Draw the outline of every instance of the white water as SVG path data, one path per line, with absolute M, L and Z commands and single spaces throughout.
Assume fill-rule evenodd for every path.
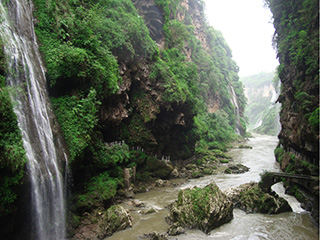
M 236 96 L 233 86 L 230 85 L 231 93 L 232 97 L 231 99 L 235 109 L 234 113 L 235 113 L 237 121 L 236 128 L 236 134 L 239 134 L 240 136 L 240 129 L 239 131 L 240 121 L 240 114 L 239 107 L 238 105 Z
M 277 138 L 273 136 L 267 136 L 255 134 L 255 138 L 250 139 L 246 144 L 250 145 L 254 149 L 244 149 L 234 148 L 228 153 L 232 156 L 234 165 L 240 163 L 249 167 L 250 171 L 243 174 L 227 174 L 219 173 L 215 175 L 205 177 L 191 180 L 179 187 L 174 188 L 170 187 L 161 188 L 156 191 L 152 191 L 136 195 L 136 200 L 144 203 L 147 207 L 153 207 L 157 209 L 157 213 L 145 215 L 139 213 L 139 209 L 128 205 L 129 201 L 122 204 L 125 208 L 130 209 L 130 213 L 133 217 L 133 227 L 116 233 L 112 236 L 104 239 L 107 240 L 138 240 L 145 233 L 150 233 L 154 231 L 162 233 L 169 228 L 164 218 L 168 213 L 166 206 L 176 200 L 180 189 L 196 186 L 203 187 L 214 181 L 219 187 L 223 191 L 236 186 L 253 181 L 258 182 L 260 178 L 259 174 L 265 170 L 274 171 L 280 171 L 279 166 L 276 162 L 273 152 L 278 142 Z M 185 234 L 169 237 L 170 240 L 208 240 L 212 239 L 223 240 L 319 240 L 318 230 L 313 224 L 309 213 L 303 210 L 295 198 L 284 194 L 284 189 L 280 182 L 272 187 L 279 195 L 287 199 L 294 212 L 291 212 L 271 215 L 265 214 L 247 214 L 243 211 L 239 209 L 234 209 L 234 219 L 229 223 L 223 225 L 215 229 L 209 234 L 205 234 L 199 230 L 187 230 Z
M 8 65 L 8 74 L 7 83 L 13 90 L 11 95 L 14 103 L 14 110 L 17 116 L 19 127 L 21 131 L 28 161 L 27 166 L 32 188 L 31 198 L 32 206 L 31 205 L 32 224 L 35 229 L 31 229 L 33 239 L 50 240 L 61 240 L 65 238 L 65 218 L 63 180 L 59 167 L 58 162 L 49 115 L 50 109 L 48 105 L 48 98 L 45 86 L 45 78 L 44 71 L 37 45 L 33 26 L 32 9 L 31 1 L 25 0 L 13 0 L 8 3 L 8 9 L 5 8 L 4 0 L 0 1 L 0 12 L 2 17 L 0 20 L 0 35 L 4 43 L 5 52 Z

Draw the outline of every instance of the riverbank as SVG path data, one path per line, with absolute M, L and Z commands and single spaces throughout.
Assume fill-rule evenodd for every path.
M 279 167 L 274 158 L 273 150 L 277 143 L 277 139 L 273 137 L 259 135 L 251 139 L 246 144 L 251 145 L 253 149 L 233 147 L 228 153 L 232 158 L 228 164 L 220 163 L 216 170 L 214 175 L 207 175 L 203 177 L 190 179 L 176 179 L 156 181 L 149 185 L 145 185 L 146 192 L 142 193 L 136 193 L 133 199 L 128 199 L 121 202 L 120 205 L 127 209 L 132 217 L 132 227 L 122 231 L 114 233 L 111 237 L 106 238 L 106 240 L 135 240 L 144 235 L 155 232 L 162 233 L 166 233 L 169 226 L 164 219 L 169 214 L 167 206 L 176 200 L 180 189 L 186 189 L 194 186 L 203 187 L 214 181 L 219 187 L 223 191 L 236 186 L 253 181 L 258 182 L 260 178 L 259 174 L 265 170 L 274 171 L 279 171 Z M 204 239 L 231 239 L 235 237 L 242 236 L 240 239 L 260 238 L 265 236 L 265 239 L 318 239 L 316 226 L 313 224 L 309 213 L 300 208 L 300 204 L 295 202 L 296 205 L 293 209 L 294 213 L 283 213 L 278 215 L 256 214 L 247 214 L 238 209 L 234 209 L 234 217 L 232 221 L 215 229 L 208 235 L 204 234 L 198 230 L 188 230 L 183 234 L 178 236 L 179 240 Z M 226 174 L 224 170 L 230 163 L 235 164 L 242 164 L 248 166 L 250 171 L 240 174 Z M 282 234 L 289 238 L 281 238 Z M 176 239 L 177 237 L 169 237 L 169 239 Z M 289 199 L 290 206 L 293 201 Z
M 171 188 L 175 189 L 184 184 L 190 179 L 195 179 L 215 174 L 230 173 L 241 173 L 249 170 L 249 168 L 239 164 L 233 164 L 232 158 L 220 150 L 213 150 L 209 157 L 202 155 L 188 159 L 184 161 L 176 161 L 173 163 L 169 161 L 157 160 L 163 165 L 165 164 L 169 173 L 165 178 L 161 179 L 153 177 L 144 178 L 141 182 L 141 176 L 145 175 L 142 169 L 125 169 L 125 184 L 124 188 L 119 190 L 113 200 L 113 206 L 122 205 L 125 209 L 129 209 L 129 213 L 136 211 L 143 214 L 148 214 L 158 212 L 159 208 L 156 207 L 140 205 L 131 200 L 138 194 L 147 193 L 152 191 L 159 192 L 164 188 L 166 189 Z M 99 205 L 95 205 L 91 211 L 86 211 L 80 215 L 70 214 L 71 218 L 68 230 L 71 239 L 92 239 L 96 236 L 111 236 L 116 229 L 104 223 L 106 222 L 107 208 L 101 204 Z M 124 226 L 129 228 L 131 225 L 131 220 L 124 211 L 119 211 L 124 214 L 120 218 L 125 223 Z M 243 148 L 243 142 L 236 142 L 233 147 L 238 148 L 240 144 Z M 138 207 L 137 209 L 132 209 L 131 206 Z M 136 179 L 138 172 L 140 177 Z M 165 208 L 167 206 L 161 206 L 161 208 Z M 170 203 L 174 200 L 172 197 Z M 122 225 L 121 229 L 125 228 Z M 122 204 L 128 202 L 128 204 Z
M 242 164 L 249 167 L 251 171 L 241 174 L 226 174 L 221 171 L 214 175 L 193 179 L 186 180 L 184 183 L 178 182 L 176 188 L 166 187 L 140 194 L 136 194 L 135 200 L 143 203 L 147 206 L 154 206 L 158 209 L 156 213 L 145 215 L 140 214 L 140 209 L 133 207 L 131 213 L 133 217 L 133 227 L 117 233 L 105 240 L 136 240 L 145 233 L 150 233 L 156 231 L 160 233 L 166 232 L 168 226 L 164 219 L 168 212 L 166 206 L 176 200 L 180 189 L 190 188 L 194 186 L 203 187 L 214 181 L 219 187 L 223 191 L 236 186 L 253 181 L 258 182 L 260 178 L 259 174 L 265 170 L 274 171 L 280 171 L 278 165 L 275 160 L 273 151 L 277 143 L 277 138 L 268 136 L 256 135 L 245 144 L 252 146 L 252 149 L 246 149 L 232 148 L 228 153 L 233 159 L 233 164 Z M 233 209 L 234 217 L 232 221 L 215 229 L 209 234 L 205 234 L 199 230 L 188 230 L 183 234 L 176 237 L 169 237 L 170 240 L 192 240 L 196 239 L 202 240 L 215 239 L 219 240 L 232 239 L 270 239 L 274 240 L 283 239 L 297 239 L 318 240 L 318 230 L 309 213 L 302 209 L 296 199 L 288 195 L 284 195 L 284 188 L 280 183 L 272 187 L 280 196 L 284 196 L 293 208 L 293 212 L 274 215 L 264 214 L 247 214 L 243 211 L 239 209 Z

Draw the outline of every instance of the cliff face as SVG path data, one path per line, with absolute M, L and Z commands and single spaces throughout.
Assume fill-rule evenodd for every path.
M 229 116 L 229 123 L 234 129 L 238 128 L 241 134 L 245 134 L 245 126 L 244 121 L 240 122 L 245 104 L 242 86 L 237 77 L 237 66 L 231 59 L 231 52 L 220 33 L 206 25 L 204 18 L 204 6 L 202 2 L 185 0 L 172 3 L 165 1 L 144 0 L 146 1 L 132 1 L 149 30 L 150 36 L 156 43 L 160 51 L 160 63 L 150 59 L 141 59 L 137 62 L 125 61 L 120 64 L 120 73 L 123 83 L 120 87 L 121 94 L 117 94 L 110 100 L 104 101 L 100 111 L 105 128 L 104 135 L 106 140 L 123 139 L 131 145 L 142 146 L 147 150 L 158 155 L 170 155 L 173 159 L 188 158 L 194 151 L 194 146 L 199 137 L 193 134 L 193 129 L 195 128 L 193 118 L 199 114 L 199 110 L 192 98 L 197 95 L 198 101 L 205 103 L 206 112 L 213 113 L 220 110 L 227 112 Z M 176 78 L 191 78 L 187 88 L 180 86 L 172 86 L 180 83 L 171 83 Z M 232 101 L 232 94 L 236 94 L 239 110 L 235 110 L 235 105 Z M 178 66 L 177 61 L 185 62 L 185 67 Z M 137 122 L 142 126 L 139 130 L 133 127 Z M 168 71 L 172 76 L 165 76 L 163 70 Z M 180 71 L 186 71 L 185 76 L 181 76 Z M 231 87 L 236 88 L 236 93 L 232 93 Z M 175 95 L 181 95 L 176 99 L 170 99 Z M 192 87 L 190 81 L 194 82 Z M 156 74 L 156 79 L 152 76 Z M 169 77 L 173 80 L 165 79 Z
M 274 0 L 269 2 L 270 8 L 273 13 L 274 25 L 276 30 L 274 40 L 277 47 L 280 64 L 278 71 L 282 86 L 282 91 L 278 100 L 282 105 L 280 116 L 282 129 L 279 135 L 280 145 L 276 153 L 281 164 L 281 168 L 285 171 L 314 175 L 318 175 L 319 153 L 319 44 L 319 4 L 317 0 L 303 1 L 282 1 Z
M 33 0 L 33 9 L 35 29 L 41 53 L 46 66 L 46 77 L 51 102 L 69 149 L 69 166 L 72 172 L 74 189 L 72 199 L 77 213 L 91 211 L 93 206 L 110 206 L 123 181 L 123 168 L 137 166 L 137 179 L 146 180 L 150 177 L 166 177 L 170 168 L 156 158 L 176 160 L 187 159 L 194 154 L 201 158 L 211 150 L 225 150 L 228 143 L 238 137 L 237 132 L 244 135 L 246 126 L 243 117 L 245 99 L 242 86 L 237 74 L 238 68 L 232 59 L 231 52 L 221 33 L 206 24 L 204 13 L 204 2 L 197 0 L 179 0 L 175 1 L 159 0 L 123 0 L 93 1 L 65 0 L 61 1 Z M 10 104 L 10 98 L 3 92 L 6 74 L 3 54 L 0 50 L 0 95 Z M 0 148 L 1 158 L 8 153 L 3 142 Z M 11 106 L 7 105 L 1 111 L 5 114 L 8 109 L 12 116 Z M 17 154 L 9 161 L 19 165 Z M 17 174 L 9 169 L 11 174 L 21 179 L 23 174 Z M 7 122 L 16 123 L 12 119 L 3 121 L 6 127 Z

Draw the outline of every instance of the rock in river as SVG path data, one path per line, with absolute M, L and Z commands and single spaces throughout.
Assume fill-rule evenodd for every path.
M 235 188 L 230 189 L 225 192 L 229 199 L 233 202 L 235 206 L 249 213 L 262 213 L 275 214 L 288 211 L 292 211 L 291 207 L 286 200 L 280 197 L 274 192 L 267 193 L 262 190 L 258 183 L 253 182 L 247 183 Z
M 104 220 L 99 225 L 100 230 L 101 228 L 101 232 L 100 235 L 104 236 L 102 237 L 111 236 L 114 232 L 118 231 L 123 230 L 129 227 L 132 227 L 132 218 L 128 211 L 123 208 L 123 207 L 118 205 L 114 205 L 109 208 L 106 212 Z
M 82 240 L 96 240 L 103 239 L 108 236 L 111 236 L 114 232 L 118 231 L 123 230 L 129 227 L 132 227 L 132 218 L 130 214 L 123 207 L 118 205 L 115 205 L 110 207 L 107 211 L 95 211 L 90 214 L 88 212 L 88 217 L 83 221 L 80 227 L 76 231 L 75 236 L 71 239 Z
M 233 216 L 233 204 L 219 188 L 215 183 L 212 183 L 203 188 L 196 187 L 189 189 L 180 190 L 177 201 L 170 205 L 170 212 L 167 218 L 168 223 L 171 225 L 168 231 L 169 234 L 174 235 L 178 232 L 174 229 L 189 228 L 196 228 L 201 230 L 206 233 L 208 233 L 215 228 L 232 220 Z

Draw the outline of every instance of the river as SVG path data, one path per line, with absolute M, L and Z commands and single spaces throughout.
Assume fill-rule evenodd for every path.
M 156 213 L 145 215 L 140 213 L 140 209 L 129 205 L 130 201 L 127 201 L 122 204 L 125 208 L 129 209 L 134 219 L 132 228 L 116 233 L 112 236 L 105 239 L 108 240 L 136 240 L 145 233 L 151 233 L 155 231 L 163 233 L 167 230 L 168 226 L 164 219 L 168 212 L 166 206 L 176 200 L 180 189 L 196 186 L 203 187 L 213 181 L 217 184 L 222 191 L 248 182 L 261 180 L 259 174 L 265 170 L 274 171 L 280 171 L 279 167 L 275 160 L 274 151 L 278 141 L 277 137 L 260 135 L 255 135 L 255 137 L 250 139 L 246 144 L 253 147 L 250 149 L 243 149 L 235 148 L 228 152 L 233 159 L 232 163 L 240 163 L 245 165 L 250 168 L 249 172 L 242 174 L 218 174 L 190 180 L 176 187 L 167 187 L 141 194 L 136 194 L 135 199 L 144 203 L 147 207 L 152 207 L 158 211 Z M 243 211 L 238 209 L 234 209 L 234 219 L 229 223 L 225 224 L 220 227 L 215 229 L 208 235 L 198 230 L 189 230 L 184 234 L 168 238 L 171 240 L 207 240 L 211 239 L 236 240 L 258 240 L 262 239 L 275 240 L 319 240 L 318 229 L 311 219 L 310 213 L 303 210 L 295 198 L 284 194 L 284 189 L 281 182 L 272 187 L 279 195 L 285 197 L 293 209 L 293 212 L 274 215 L 260 214 L 247 214 Z

